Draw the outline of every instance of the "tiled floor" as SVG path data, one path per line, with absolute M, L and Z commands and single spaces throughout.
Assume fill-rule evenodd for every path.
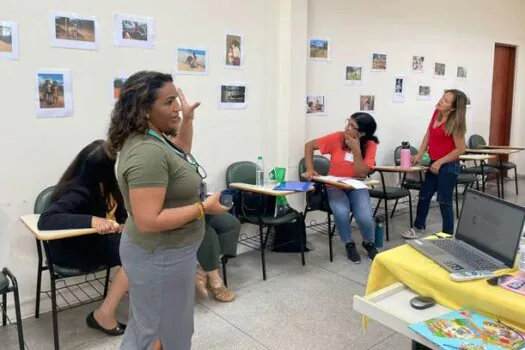
M 390 349 L 410 349 L 409 339 L 373 322 L 365 335 L 361 327 L 361 316 L 352 309 L 352 295 L 364 293 L 370 263 L 365 260 L 359 265 L 352 264 L 346 259 L 343 247 L 336 236 L 334 240 L 334 261 L 329 263 L 327 237 L 317 233 L 307 236 L 315 249 L 307 254 L 307 264 L 302 268 L 299 254 L 271 253 L 267 256 L 268 280 L 262 281 L 259 251 L 246 252 L 228 264 L 229 285 L 239 294 L 237 300 L 226 305 L 209 300 L 199 301 L 195 308 L 195 333 L 193 339 L 193 349 L 355 349 L 385 350 Z M 101 350 L 118 348 L 121 339 L 108 337 L 85 327 L 85 316 L 96 306 L 93 304 L 59 313 L 61 349 L 77 349 Z M 24 320 L 24 329 L 27 346 L 30 350 L 52 349 L 52 331 L 50 314 L 45 314 L 38 320 L 31 318 Z M 390 242 L 386 243 L 385 250 L 404 243 L 397 233 L 408 225 L 406 210 L 393 218 Z M 0 328 L 0 349 L 17 349 L 15 327 Z M 439 231 L 441 227 L 439 209 L 433 207 L 429 219 L 428 231 Z M 506 185 L 508 200 L 524 204 L 525 196 L 516 197 L 512 182 Z M 127 314 L 127 299 L 120 307 L 120 318 L 125 321 Z M 356 231 L 356 240 L 360 243 L 359 233 Z M 523 181 L 520 186 L 525 189 Z

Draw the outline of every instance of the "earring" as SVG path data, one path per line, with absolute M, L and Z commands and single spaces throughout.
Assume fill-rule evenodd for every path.
M 149 113 L 146 113 L 146 119 L 149 120 L 150 118 L 150 117 Z

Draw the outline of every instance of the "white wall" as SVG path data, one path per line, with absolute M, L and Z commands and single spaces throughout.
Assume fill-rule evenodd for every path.
M 275 84 L 277 72 L 273 56 L 277 47 L 277 1 L 179 1 L 147 2 L 135 0 L 78 2 L 15 0 L 2 1 L 0 20 L 18 21 L 20 33 L 20 61 L 0 61 L 0 114 L 5 124 L 0 130 L 2 169 L 0 174 L 0 267 L 9 266 L 18 278 L 24 300 L 34 297 L 37 261 L 34 239 L 18 220 L 20 215 L 32 213 L 35 197 L 44 188 L 55 183 L 77 152 L 95 138 L 105 138 L 112 102 L 112 80 L 115 74 L 130 74 L 142 69 L 152 69 L 172 73 L 175 45 L 191 45 L 207 47 L 209 51 L 209 75 L 204 77 L 192 76 L 176 76 L 175 83 L 183 88 L 188 99 L 203 102 L 196 112 L 194 154 L 207 171 L 212 187 L 224 189 L 224 173 L 228 164 L 241 160 L 254 160 L 261 152 L 271 164 L 275 158 L 275 143 L 273 137 L 275 126 Z M 72 70 L 74 115 L 70 118 L 58 119 L 37 119 L 35 113 L 35 71 L 41 68 L 68 68 Z M 101 45 L 99 51 L 50 48 L 50 11 L 72 12 L 98 17 L 101 31 Z M 156 17 L 157 42 L 156 49 L 118 48 L 113 46 L 112 15 L 114 11 L 124 13 Z M 239 111 L 219 111 L 217 107 L 218 84 L 230 81 L 241 81 L 248 84 L 248 109 Z M 241 70 L 223 69 L 223 55 L 227 31 L 244 35 L 246 53 L 245 68 Z
M 359 108 L 359 93 L 370 93 L 376 95 L 376 109 L 375 116 L 378 123 L 378 135 L 381 141 L 377 160 L 379 164 L 393 164 L 393 149 L 403 141 L 407 140 L 418 147 L 437 101 L 444 89 L 453 87 L 464 90 L 471 97 L 472 105 L 467 114 L 468 134 L 479 133 L 488 140 L 490 115 L 494 44 L 500 42 L 518 46 L 516 80 L 511 143 L 524 145 L 525 125 L 523 118 L 525 111 L 525 57 L 521 48 L 525 46 L 525 3 L 520 0 L 510 0 L 503 2 L 488 0 L 449 0 L 426 2 L 418 0 L 384 1 L 376 6 L 367 1 L 309 0 L 308 36 L 331 39 L 332 62 L 310 62 L 308 68 L 308 88 L 310 92 L 326 93 L 328 116 L 308 117 L 307 124 L 307 138 L 311 139 L 335 130 L 342 130 L 345 119 Z M 359 87 L 344 86 L 344 73 L 346 64 L 363 64 L 363 85 Z M 404 104 L 393 104 L 393 93 L 394 75 L 406 75 L 408 85 Z M 388 54 L 387 72 L 371 72 L 372 52 Z M 418 81 L 432 86 L 432 99 L 428 102 L 416 101 Z M 425 55 L 425 73 L 419 74 L 411 72 L 412 55 Z M 447 63 L 447 80 L 432 79 L 434 61 Z M 466 82 L 456 83 L 456 65 L 467 66 L 468 78 Z M 523 174 L 525 167 L 525 152 L 514 158 Z

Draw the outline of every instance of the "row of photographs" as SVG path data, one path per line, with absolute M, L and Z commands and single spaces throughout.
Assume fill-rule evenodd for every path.
M 309 38 L 308 46 L 309 50 L 309 59 L 312 61 L 331 61 L 331 48 L 329 39 Z M 362 79 L 363 65 L 346 65 L 346 82 L 350 85 L 359 85 Z M 376 72 L 382 72 L 387 70 L 388 55 L 384 53 L 373 53 L 371 63 L 371 71 Z M 412 72 L 417 73 L 425 73 L 427 63 L 425 56 L 412 55 L 411 68 Z M 444 79 L 447 75 L 447 64 L 443 62 L 434 62 L 433 73 L 433 77 Z M 458 65 L 456 71 L 456 77 L 458 81 L 463 81 L 467 79 L 467 68 L 464 66 Z
M 50 17 L 51 39 L 51 47 L 92 50 L 98 50 L 100 45 L 100 26 L 97 18 L 92 16 L 82 16 L 77 14 L 53 12 Z M 121 14 L 114 14 L 114 45 L 122 47 L 155 48 L 156 42 L 155 18 Z M 176 73 L 185 74 L 206 75 L 208 70 L 208 54 L 207 49 L 201 47 L 179 46 L 176 50 Z M 19 43 L 18 26 L 17 22 L 0 21 L 0 58 L 19 59 Z M 244 64 L 244 53 L 243 36 L 236 34 L 229 33 L 225 35 L 224 58 L 224 65 L 228 68 L 242 68 Z
M 66 69 L 58 70 L 44 69 L 46 70 L 39 70 L 36 75 L 36 111 L 37 117 L 44 118 L 52 118 L 69 117 L 73 115 L 73 100 L 71 71 Z M 218 107 L 221 109 L 245 109 L 247 106 L 247 84 L 236 82 L 221 84 L 218 89 Z M 125 77 L 118 77 L 113 79 L 113 99 L 116 101 L 119 97 L 123 86 L 127 78 Z

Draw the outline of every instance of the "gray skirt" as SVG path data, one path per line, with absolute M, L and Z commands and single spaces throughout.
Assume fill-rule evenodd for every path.
M 194 330 L 194 319 L 193 319 L 195 300 L 196 252 L 200 243 L 174 249 L 158 249 L 152 254 L 133 243 L 124 232 L 121 237 L 120 250 L 122 265 L 129 279 L 129 294 L 130 302 L 129 319 L 120 350 L 150 350 L 156 339 L 160 338 L 164 350 L 191 350 L 191 340 Z

